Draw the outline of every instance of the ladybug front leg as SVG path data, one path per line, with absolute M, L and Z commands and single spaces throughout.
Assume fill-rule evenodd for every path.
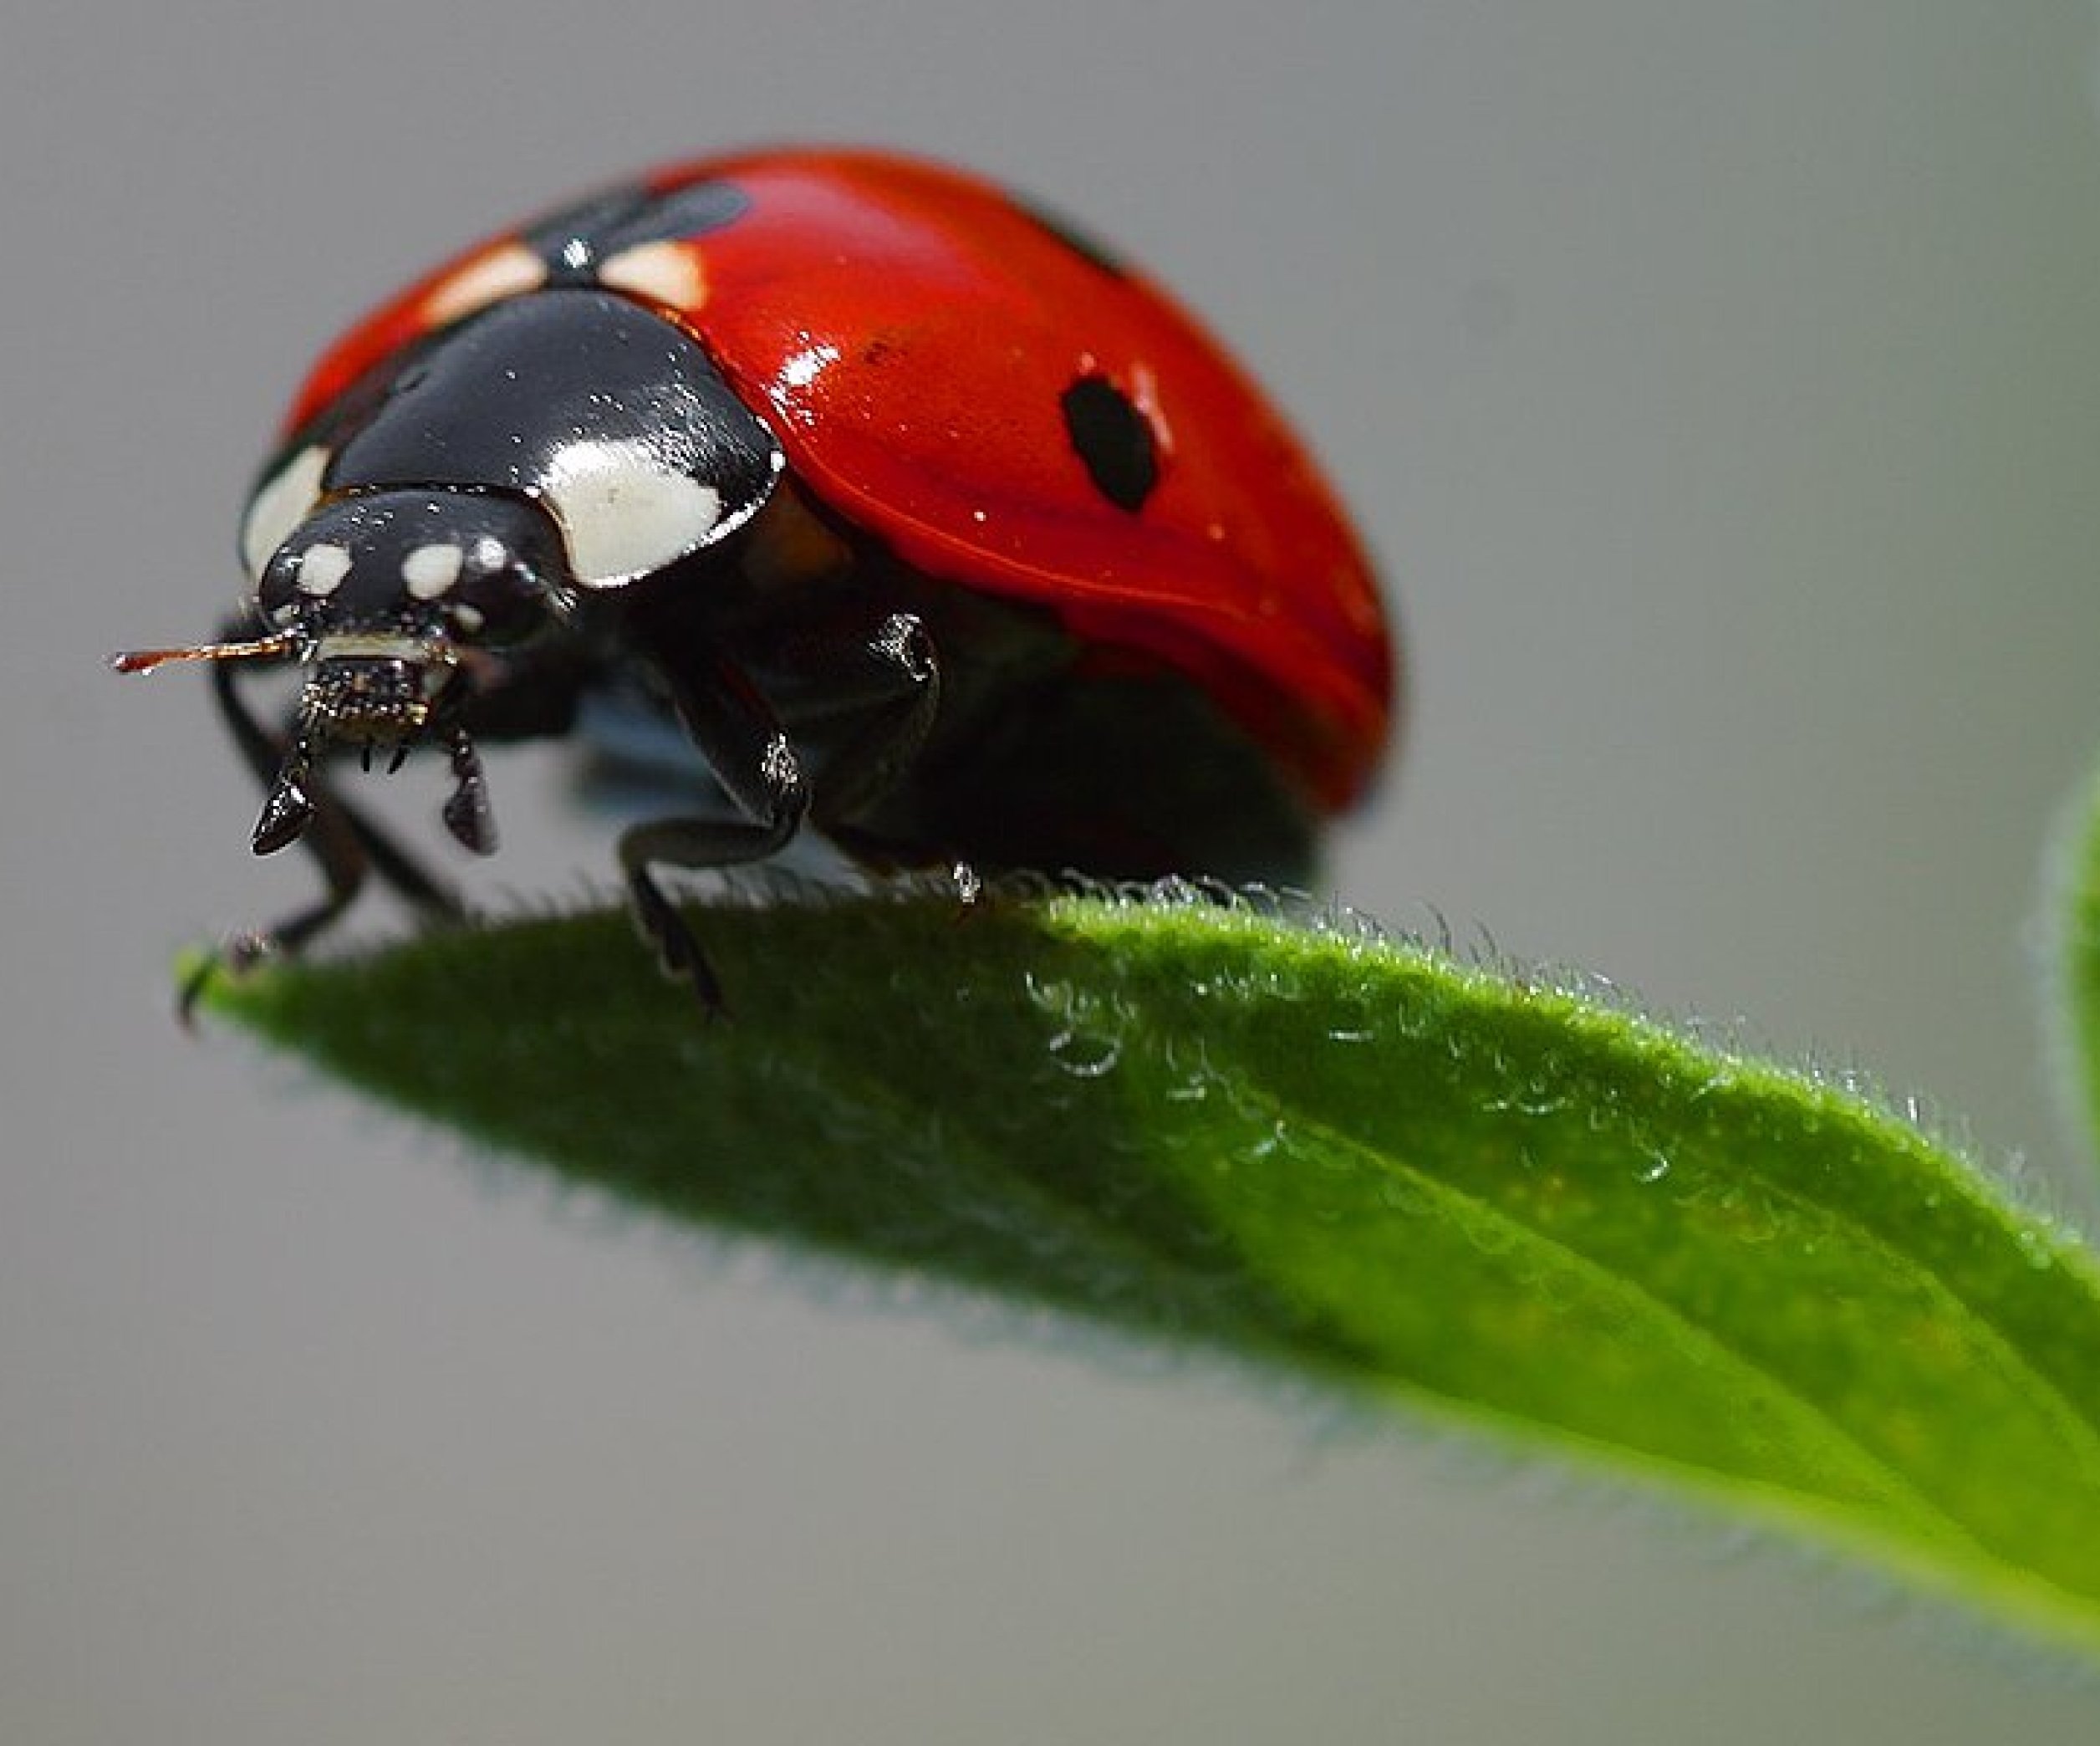
M 809 790 L 801 763 L 774 712 L 741 669 L 726 661 L 712 661 L 683 673 L 666 674 L 679 720 L 723 788 L 750 822 L 693 817 L 669 818 L 631 827 L 619 839 L 619 855 L 640 929 L 668 975 L 688 981 L 711 1016 L 723 1008 L 721 988 L 696 938 L 649 870 L 656 864 L 699 870 L 746 863 L 770 856 L 793 838 L 809 808 Z
M 294 952 L 334 922 L 355 898 L 370 871 L 424 913 L 443 921 L 458 921 L 464 914 L 457 899 L 376 825 L 335 795 L 292 753 L 298 742 L 295 727 L 276 732 L 262 726 L 238 687 L 248 664 L 221 662 L 211 670 L 215 700 L 244 759 L 273 799 L 264 815 L 267 825 L 288 771 L 298 777 L 312 805 L 299 839 L 321 869 L 326 889 L 321 899 L 259 931 L 243 932 L 230 943 L 227 954 L 237 967 L 274 950 Z M 181 1003 L 185 1014 L 191 1009 L 215 965 L 208 964 L 186 985 Z M 247 625 L 237 619 L 222 634 L 231 638 L 244 634 Z

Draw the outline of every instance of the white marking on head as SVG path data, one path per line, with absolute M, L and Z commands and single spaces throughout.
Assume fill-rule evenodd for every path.
M 563 448 L 545 487 L 546 498 L 561 529 L 573 579 L 584 587 L 611 587 L 656 570 L 703 546 L 721 518 L 721 494 L 712 487 L 662 467 L 647 446 L 640 442 L 585 442 Z
M 252 580 L 258 584 L 273 555 L 305 519 L 320 498 L 323 478 L 332 456 L 326 448 L 316 444 L 303 449 L 259 486 L 251 498 L 244 519 L 241 543 L 242 557 Z
M 411 665 L 424 699 L 433 699 L 440 693 L 459 664 L 459 655 L 447 644 L 398 634 L 381 632 L 335 635 L 319 638 L 313 652 L 316 661 L 345 660 L 400 661 Z
M 415 600 L 428 601 L 440 598 L 453 586 L 461 573 L 466 555 L 459 545 L 451 542 L 434 542 L 415 547 L 402 560 L 401 574 L 408 592 Z
M 317 598 L 328 596 L 338 589 L 352 568 L 352 554 L 344 545 L 322 541 L 308 547 L 298 561 L 298 589 L 301 594 Z
M 513 240 L 497 243 L 469 258 L 439 281 L 423 298 L 418 314 L 432 328 L 448 324 L 490 304 L 534 290 L 546 281 L 545 263 L 524 244 Z
M 599 267 L 596 276 L 599 283 L 641 299 L 689 314 L 697 311 L 706 301 L 708 288 L 701 252 L 694 243 L 673 240 L 660 240 L 637 244 L 614 254 Z

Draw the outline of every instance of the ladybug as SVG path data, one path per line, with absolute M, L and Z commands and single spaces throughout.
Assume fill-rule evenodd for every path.
M 1108 877 L 1303 878 L 1318 821 L 1366 789 L 1389 732 L 1394 658 L 1370 565 L 1328 485 L 1269 401 L 1209 334 L 1141 272 L 1022 198 L 958 171 L 872 150 L 780 149 L 689 162 L 646 174 L 466 250 L 354 324 L 310 371 L 247 507 L 240 544 L 252 594 L 217 642 L 116 656 L 120 671 L 206 660 L 232 734 L 266 789 L 253 850 L 306 844 L 326 880 L 320 899 L 234 948 L 295 950 L 335 921 L 372 873 L 428 914 L 456 918 L 459 901 L 335 789 L 329 756 L 441 748 L 452 778 L 442 821 L 466 849 L 487 855 L 497 841 L 478 746 L 636 718 L 675 724 L 694 753 L 691 804 L 622 835 L 618 855 L 641 932 L 711 1011 L 722 993 L 658 876 L 767 858 L 809 824 L 865 863 L 1070 869 Z M 239 685 L 242 675 L 291 666 L 304 676 L 288 717 L 269 726 Z

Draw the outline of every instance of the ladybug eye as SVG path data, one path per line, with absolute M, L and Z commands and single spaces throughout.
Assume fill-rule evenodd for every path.
M 484 534 L 470 541 L 462 552 L 456 577 L 443 595 L 448 623 L 460 638 L 490 646 L 518 642 L 544 625 L 549 591 L 530 560 L 494 534 Z

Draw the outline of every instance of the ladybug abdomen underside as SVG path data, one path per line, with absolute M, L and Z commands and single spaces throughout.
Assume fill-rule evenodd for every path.
M 807 631 L 818 630 L 818 646 L 839 646 L 841 632 L 894 607 L 910 611 L 941 648 L 967 652 L 945 663 L 940 710 L 905 773 L 860 809 L 826 819 L 826 832 L 857 858 L 876 865 L 929 866 L 961 860 L 986 871 L 1027 868 L 1129 880 L 1197 872 L 1234 882 L 1308 885 L 1316 871 L 1314 815 L 1300 784 L 1200 685 L 1157 656 L 1104 652 L 1071 636 L 1047 609 L 945 585 L 870 547 L 858 553 L 853 572 L 823 590 L 833 621 L 813 627 L 793 615 L 788 598 L 762 587 L 744 595 L 747 610 L 723 615 L 719 588 L 671 586 L 655 592 L 680 643 L 704 641 L 724 651 L 777 706 L 822 800 L 859 726 L 806 662 Z M 595 758 L 584 773 L 593 792 L 632 798 L 639 782 L 664 806 L 731 818 L 736 814 L 659 695 L 615 670 L 592 689 L 584 717 Z

